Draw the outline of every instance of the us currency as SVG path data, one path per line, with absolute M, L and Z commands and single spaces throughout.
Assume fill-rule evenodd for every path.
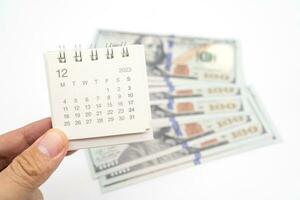
M 204 149 L 200 152 L 196 148 L 185 151 L 177 152 L 177 158 L 171 158 L 170 159 L 171 155 L 160 157 L 160 159 L 151 160 L 151 162 L 156 164 L 149 165 L 150 162 L 134 166 L 131 166 L 127 168 L 113 172 L 108 175 L 103 176 L 99 178 L 100 184 L 102 186 L 107 186 L 133 178 L 145 175 L 162 169 L 169 168 L 175 165 L 179 165 L 183 163 L 190 162 L 194 162 L 195 165 L 206 163 L 208 159 L 212 156 L 220 154 L 224 152 L 234 150 L 238 153 L 240 148 L 246 145 L 252 145 L 259 142 L 268 141 L 274 141 L 277 139 L 270 136 L 258 136 L 256 137 L 248 138 L 243 141 L 239 141 L 239 143 L 221 144 L 216 145 L 216 146 Z M 171 156 L 175 156 L 174 152 Z
M 247 139 L 252 136 L 257 136 L 262 133 L 263 130 L 259 123 L 251 122 L 236 128 L 225 131 L 218 132 L 210 135 L 192 140 L 186 142 L 184 146 L 180 146 L 176 151 L 156 158 L 148 161 L 115 170 L 110 173 L 106 174 L 100 178 L 102 185 L 106 185 L 120 181 L 129 178 L 151 172 L 154 170 L 162 168 L 171 166 L 189 160 L 194 160 L 197 158 L 202 158 L 215 153 L 221 152 L 225 149 L 232 148 L 237 144 L 239 140 Z
M 168 87 L 164 86 L 160 87 L 155 87 L 149 88 L 149 93 L 150 99 L 151 101 L 156 100 L 168 99 L 173 98 L 196 97 L 208 98 L 219 97 L 238 96 L 242 95 L 242 88 L 238 86 L 232 85 L 225 85 L 211 86 L 205 85 L 207 86 L 202 86 L 190 84 L 188 86 L 187 84 L 183 86 L 173 87 Z
M 148 84 L 149 88 L 154 87 L 175 87 L 185 85 L 209 85 L 222 84 L 226 84 L 227 86 L 227 83 L 219 83 L 218 81 L 214 82 L 209 82 L 204 80 L 192 79 L 183 78 L 167 77 L 169 76 L 161 77 L 152 77 L 148 76 Z M 232 83 L 230 83 L 228 84 L 234 85 L 236 85 Z
M 229 84 L 234 85 L 241 85 L 243 84 L 229 83 L 224 83 L 217 81 L 212 81 L 193 79 L 184 78 L 168 77 L 169 76 L 163 77 L 149 77 L 148 75 L 148 85 L 150 88 L 153 87 L 174 87 L 188 85 L 211 85 Z M 239 81 L 238 83 L 240 83 Z
M 194 138 L 200 138 L 207 135 L 213 134 L 219 131 L 229 129 L 248 122 L 251 118 L 249 113 L 230 113 L 230 115 L 224 116 L 214 116 L 210 117 L 198 116 L 188 117 L 173 119 L 171 123 L 167 120 L 153 128 L 154 140 L 123 145 L 119 145 L 89 149 L 88 152 L 88 158 L 93 177 L 98 177 L 114 171 L 119 168 L 123 168 L 131 165 L 135 165 L 149 160 L 181 150 L 181 146 L 178 144 L 182 144 Z
M 100 178 L 101 185 L 108 185 L 116 183 L 132 177 L 139 176 L 157 170 L 179 164 L 185 162 L 195 160 L 199 160 L 216 154 L 235 148 L 240 147 L 242 143 L 250 143 L 254 141 L 267 140 L 276 140 L 277 138 L 276 134 L 273 128 L 267 123 L 269 120 L 265 118 L 264 113 L 261 113 L 259 108 L 254 103 L 255 109 L 255 114 L 256 116 L 254 120 L 238 127 L 215 134 L 210 135 L 192 140 L 188 141 L 187 142 L 184 148 L 179 151 L 153 159 L 153 160 L 134 165 L 119 169 L 108 174 Z
M 177 172 L 177 171 L 192 167 L 199 165 L 198 159 L 194 159 L 194 160 L 184 162 L 173 165 L 169 167 L 162 168 L 158 170 L 153 171 L 143 175 L 125 179 L 121 181 L 112 184 L 104 185 L 106 186 L 101 185 L 101 180 L 99 180 L 99 184 L 101 188 L 101 191 L 105 193 L 120 189 L 135 184 L 142 182 L 165 175 Z M 235 148 L 229 150 L 225 150 L 217 154 L 212 155 L 201 160 L 201 164 L 225 157 L 238 154 L 254 149 L 279 142 L 281 140 L 277 137 L 271 139 L 259 138 L 250 142 L 247 141 L 243 143 L 241 141 L 241 145 Z
M 247 108 L 247 103 L 245 103 L 245 98 L 236 96 L 238 97 L 232 97 L 208 99 L 201 99 L 197 97 L 184 98 L 176 99 L 171 98 L 167 100 L 154 100 L 150 102 L 151 106 L 151 112 L 153 121 L 161 119 L 186 115 L 203 115 L 223 113 L 237 112 L 241 112 Z
M 99 30 L 94 41 L 96 47 L 103 47 L 110 43 L 114 46 L 118 46 L 123 42 L 127 42 L 127 44 L 143 44 L 145 48 L 145 52 L 147 68 L 147 73 L 149 77 L 163 77 L 167 78 L 172 77 L 194 79 L 202 80 L 210 82 L 231 83 L 237 83 L 239 80 L 237 67 L 238 63 L 238 45 L 236 41 L 224 39 L 210 39 L 174 36 L 159 35 L 136 33 L 121 32 L 105 30 Z
M 169 101 L 152 101 L 155 106 L 151 105 L 152 115 L 156 115 L 161 114 L 158 118 L 152 121 L 153 127 L 156 127 L 167 120 L 171 119 L 174 121 L 181 118 L 186 118 L 187 116 L 191 117 L 196 115 L 200 115 L 209 114 L 216 116 L 215 114 L 225 114 L 237 112 L 241 113 L 246 111 L 248 106 L 246 100 L 240 97 L 229 97 L 227 98 L 218 98 L 206 100 L 205 99 L 201 100 L 197 98 L 176 99 L 173 103 L 178 107 L 178 106 L 184 109 L 184 105 L 188 105 L 190 108 L 195 106 L 195 113 L 193 110 L 189 110 L 189 112 L 184 112 L 178 113 L 178 111 L 171 113 L 172 111 L 168 107 L 167 115 L 161 115 L 163 106 L 167 106 L 163 103 L 168 103 L 169 105 Z M 115 151 L 117 152 L 116 155 L 119 155 L 119 153 L 125 151 L 126 147 L 122 146 L 116 146 L 114 151 L 110 147 L 109 150 L 103 148 L 100 154 L 104 156 L 100 159 L 106 163 L 100 167 L 104 169 L 111 167 L 117 163 L 119 161 L 114 159 L 112 155 L 109 159 L 104 155 L 111 155 Z M 157 106 L 155 103 L 161 103 Z M 156 110 L 157 107 L 160 110 Z

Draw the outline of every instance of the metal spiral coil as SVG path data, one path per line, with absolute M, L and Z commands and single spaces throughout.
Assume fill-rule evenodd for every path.
M 129 57 L 129 51 L 127 45 L 126 47 L 126 42 L 121 42 L 122 52 L 122 57 Z
M 101 55 L 99 55 L 98 50 L 95 45 L 93 45 L 91 44 L 89 48 L 90 52 L 89 56 L 91 60 L 92 61 L 96 61 L 100 59 L 101 57 Z M 73 55 L 75 62 L 81 62 L 83 61 L 83 57 L 80 43 L 79 45 L 75 45 L 74 56 Z M 66 55 L 65 45 L 60 45 L 59 48 L 59 54 L 57 60 L 58 58 L 59 63 L 66 63 L 67 60 Z M 105 58 L 108 59 L 113 59 L 115 56 L 114 48 L 112 43 L 107 43 L 106 46 L 106 51 Z M 121 55 L 124 59 L 124 57 L 129 57 L 129 50 L 127 45 L 126 42 L 121 42 L 120 47 L 121 45 Z
M 59 58 L 58 56 L 59 63 L 66 63 L 65 47 L 64 44 L 62 47 L 60 44 L 59 49 Z
M 107 51 L 106 55 L 107 59 L 113 59 L 114 57 L 114 51 L 112 47 L 112 43 L 108 44 L 107 42 L 106 47 Z
M 77 45 L 75 45 L 75 56 L 74 57 L 76 62 L 82 62 L 82 58 L 81 45 L 78 45 L 78 48 Z
M 91 53 L 90 56 L 92 61 L 98 60 L 98 52 L 96 48 L 95 49 L 95 45 L 94 48 L 92 44 L 90 46 Z

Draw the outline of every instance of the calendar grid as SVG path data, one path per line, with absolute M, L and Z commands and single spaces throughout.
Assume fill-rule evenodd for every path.
M 142 45 L 133 45 L 127 46 L 123 43 L 122 46 L 116 47 L 109 45 L 106 48 L 81 50 L 80 45 L 74 50 L 66 50 L 62 47 L 59 52 L 50 52 L 46 54 L 47 68 L 53 125 L 65 131 L 71 140 L 132 134 L 139 134 L 144 133 L 150 130 L 151 113 L 150 109 L 144 53 Z

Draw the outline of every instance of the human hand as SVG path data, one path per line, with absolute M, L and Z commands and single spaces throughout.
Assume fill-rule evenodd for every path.
M 43 199 L 42 192 L 38 189 L 40 185 L 44 183 L 55 170 L 68 152 L 68 140 L 62 132 L 56 129 L 51 129 L 52 126 L 50 118 L 47 118 L 30 124 L 28 125 L 0 136 L 0 200 L 36 200 Z

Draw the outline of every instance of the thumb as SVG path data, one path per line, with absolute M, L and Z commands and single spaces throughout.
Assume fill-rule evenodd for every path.
M 60 131 L 56 129 L 50 129 L 46 133 L 27 149 L 22 153 L 15 158 L 9 166 L 0 173 L 0 180 L 6 184 L 0 184 L 6 187 L 6 191 L 9 193 L 17 193 L 20 197 L 29 195 L 48 179 L 48 178 L 54 171 L 58 166 L 63 159 L 66 154 L 68 150 L 68 141 L 65 135 Z

